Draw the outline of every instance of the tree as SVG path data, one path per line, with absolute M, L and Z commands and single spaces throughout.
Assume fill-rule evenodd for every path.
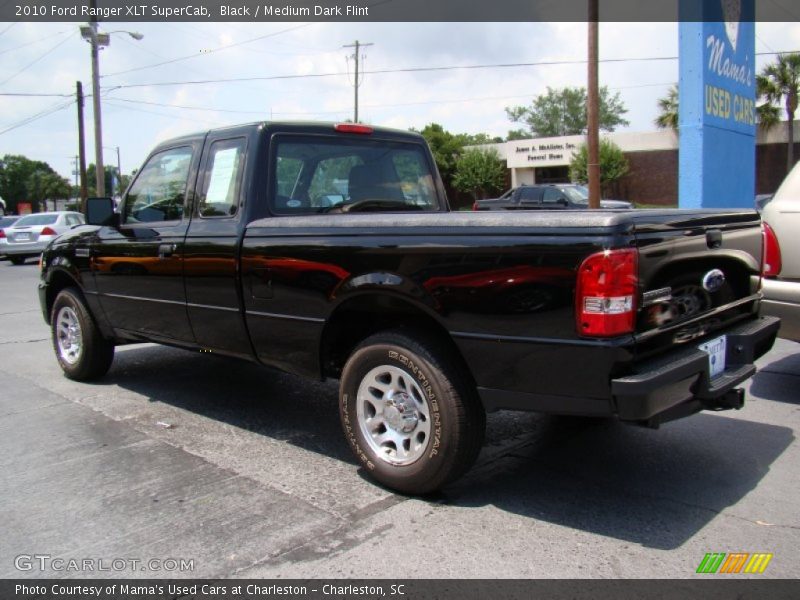
M 440 124 L 432 123 L 427 125 L 420 133 L 426 140 L 432 152 L 439 171 L 442 178 L 446 183 L 451 183 L 454 175 L 457 161 L 463 150 L 464 144 L 464 137 L 447 132 Z
M 458 190 L 471 193 L 475 199 L 486 198 L 488 193 L 498 192 L 503 188 L 505 181 L 505 166 L 496 149 L 484 149 L 473 148 L 465 150 L 457 162 L 452 185 Z
M 759 97 L 766 102 L 758 108 L 760 117 L 764 117 L 766 126 L 777 123 L 779 114 L 775 105 L 780 105 L 783 99 L 787 118 L 788 145 L 787 150 L 787 174 L 794 164 L 794 118 L 798 105 L 798 98 L 800 94 L 800 53 L 778 54 L 776 62 L 766 65 L 757 77 L 757 89 Z
M 65 198 L 69 196 L 69 183 L 63 178 L 45 162 L 32 160 L 22 155 L 5 155 L 0 162 L 0 194 L 6 201 L 7 207 L 5 212 L 12 213 L 18 212 L 17 205 L 22 202 L 30 202 L 36 204 L 35 208 L 40 208 L 40 202 L 45 199 Z
M 668 91 L 666 96 L 658 100 L 659 113 L 658 117 L 654 120 L 655 125 L 661 129 L 670 129 L 677 131 L 679 127 L 679 91 L 677 85 L 672 85 Z
M 554 89 L 547 87 L 547 93 L 534 98 L 530 106 L 506 107 L 507 115 L 512 122 L 528 125 L 530 137 L 552 137 L 568 135 L 581 135 L 587 133 L 587 93 L 585 87 Z M 622 117 L 627 111 L 618 92 L 612 96 L 605 85 L 599 91 L 600 130 L 612 132 L 619 126 L 625 126 L 630 123 Z
M 107 195 L 116 195 L 118 188 L 118 171 L 116 166 L 104 165 L 105 179 L 105 189 Z M 96 186 L 96 165 L 92 162 L 87 168 L 87 188 L 88 196 L 92 197 L 97 195 Z
M 625 175 L 629 170 L 628 162 L 619 146 L 607 139 L 601 139 L 599 156 L 601 173 L 600 177 L 602 186 L 606 193 L 611 184 Z M 570 166 L 570 176 L 573 181 L 584 183 L 588 181 L 587 167 L 588 157 L 588 150 L 586 144 L 582 144 L 573 156 Z

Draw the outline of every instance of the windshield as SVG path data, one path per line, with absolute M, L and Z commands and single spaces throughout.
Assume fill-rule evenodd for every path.
M 569 199 L 571 202 L 579 204 L 588 204 L 588 189 L 583 186 L 578 185 L 559 188 Z
M 15 224 L 16 227 L 23 226 L 50 225 L 55 223 L 57 221 L 58 215 L 49 214 L 32 215 L 21 218 Z

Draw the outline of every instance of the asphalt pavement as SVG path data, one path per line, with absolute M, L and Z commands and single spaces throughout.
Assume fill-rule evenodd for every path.
M 435 497 L 422 500 L 394 494 L 367 480 L 351 456 L 338 424 L 336 383 L 308 381 L 230 359 L 152 345 L 119 347 L 113 367 L 104 380 L 88 385 L 67 380 L 58 368 L 36 294 L 37 268 L 33 261 L 21 267 L 0 263 L 0 577 L 176 577 L 541 578 L 691 578 L 707 552 L 766 552 L 774 555 L 762 577 L 796 578 L 800 540 L 800 444 L 800 345 L 782 339 L 759 363 L 759 372 L 749 384 L 744 410 L 701 414 L 650 430 L 615 423 L 506 412 L 489 415 L 486 445 L 470 474 Z M 89 561 L 96 572 L 70 569 L 70 560 Z

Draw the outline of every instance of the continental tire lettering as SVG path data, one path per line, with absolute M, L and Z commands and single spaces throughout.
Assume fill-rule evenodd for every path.
M 348 406 L 349 398 L 348 394 L 342 394 L 342 415 L 347 437 L 356 454 L 361 461 L 368 469 L 373 470 L 375 469 L 375 465 L 363 450 L 358 442 L 353 430 L 350 419 Z
M 409 357 L 394 351 L 389 351 L 389 357 L 398 361 L 410 371 L 417 379 L 430 404 L 431 415 L 434 421 L 433 436 L 429 458 L 432 458 L 439 454 L 439 447 L 441 446 L 442 426 L 437 397 L 428 379 L 416 364 Z

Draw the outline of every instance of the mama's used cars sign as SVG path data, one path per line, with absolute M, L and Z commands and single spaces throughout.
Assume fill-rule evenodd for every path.
M 692 208 L 752 207 L 755 184 L 756 86 L 754 0 L 681 0 L 680 51 L 680 109 L 679 198 L 681 207 Z

